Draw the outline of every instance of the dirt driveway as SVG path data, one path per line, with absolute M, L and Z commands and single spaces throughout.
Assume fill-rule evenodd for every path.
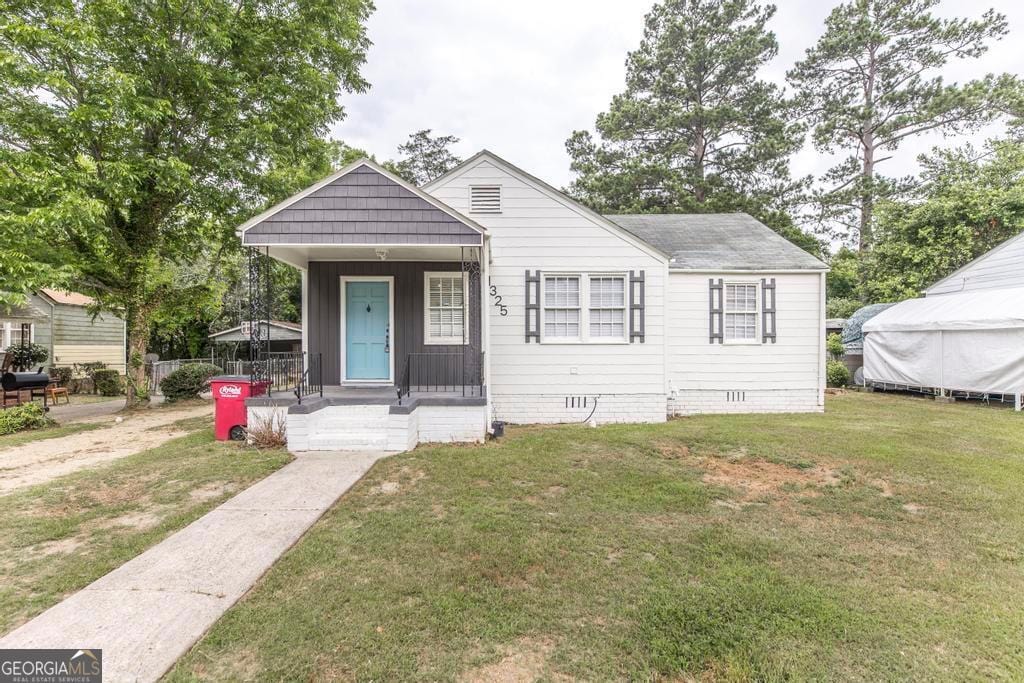
M 179 409 L 173 408 L 162 408 L 130 416 L 118 424 L 113 416 L 90 420 L 108 422 L 108 426 L 63 437 L 35 441 L 14 447 L 0 450 L 0 496 L 16 489 L 41 483 L 83 469 L 131 455 L 160 445 L 171 439 L 188 434 L 183 430 L 171 425 L 178 420 L 212 414 L 212 404 Z

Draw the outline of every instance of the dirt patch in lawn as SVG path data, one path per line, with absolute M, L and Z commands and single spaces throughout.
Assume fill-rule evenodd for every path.
M 189 492 L 190 499 L 194 502 L 203 502 L 217 498 L 221 496 L 235 491 L 235 487 L 227 482 L 212 482 L 196 488 Z
M 108 417 L 109 426 L 102 428 L 0 450 L 0 495 L 21 488 L 46 482 L 58 477 L 157 447 L 172 439 L 186 435 L 189 431 L 173 423 L 188 418 L 207 416 L 212 412 L 212 404 L 176 409 L 162 409 L 132 415 L 118 423 L 113 417 Z
M 841 479 L 835 469 L 824 465 L 802 468 L 761 460 L 745 458 L 733 459 L 708 457 L 699 460 L 697 464 L 705 471 L 702 480 L 709 484 L 728 487 L 739 492 L 742 502 L 749 502 L 785 499 L 795 494 L 804 495 L 816 495 L 821 487 L 834 486 L 840 483 Z
M 508 649 L 506 655 L 498 662 L 467 671 L 457 679 L 462 683 L 531 683 L 544 677 L 547 661 L 554 646 L 554 642 L 548 639 L 540 639 L 524 638 Z

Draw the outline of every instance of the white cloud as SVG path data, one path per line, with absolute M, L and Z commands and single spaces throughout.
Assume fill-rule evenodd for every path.
M 485 147 L 559 187 L 572 179 L 563 143 L 574 129 L 592 128 L 596 114 L 606 109 L 611 97 L 623 89 L 626 53 L 638 46 L 643 30 L 643 18 L 652 4 L 646 0 L 430 0 L 381 0 L 369 24 L 369 38 L 374 42 L 364 74 L 373 87 L 365 94 L 344 96 L 348 117 L 332 130 L 334 136 L 383 158 L 390 157 L 411 132 L 424 128 L 462 138 L 456 151 L 465 157 Z M 771 27 L 779 38 L 780 54 L 765 76 L 782 83 L 785 71 L 817 39 L 831 6 L 810 0 L 777 0 L 778 11 Z M 949 66 L 945 76 L 948 81 L 964 80 L 986 72 L 1024 73 L 1024 53 L 1017 42 L 1024 28 L 1024 4 L 1014 0 L 994 0 L 980 7 L 993 6 L 1008 17 L 1012 34 L 979 60 Z M 939 134 L 924 137 L 903 148 L 885 171 L 894 175 L 914 171 L 916 155 L 944 142 Z M 809 147 L 794 158 L 793 169 L 798 174 L 821 173 L 829 162 Z M 946 1 L 938 10 L 943 16 L 979 16 L 982 10 L 977 3 Z

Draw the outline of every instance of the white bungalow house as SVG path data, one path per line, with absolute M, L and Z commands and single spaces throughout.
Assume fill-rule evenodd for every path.
M 718 412 L 823 411 L 825 265 L 746 214 L 600 216 L 540 180 L 485 150 L 420 189 L 410 185 L 369 160 L 358 161 L 243 224 L 238 231 L 241 241 L 301 270 L 303 286 L 302 346 L 311 368 L 323 377 L 324 393 L 300 398 L 284 394 L 249 400 L 250 421 L 274 411 L 285 415 L 292 450 L 370 448 L 406 449 L 421 441 L 479 441 L 494 423 L 659 422 L 672 415 Z

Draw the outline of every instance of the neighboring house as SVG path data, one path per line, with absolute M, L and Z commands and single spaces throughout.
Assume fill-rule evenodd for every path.
M 45 366 L 66 366 L 94 362 L 105 362 L 108 368 L 126 372 L 125 322 L 107 311 L 93 317 L 88 307 L 94 303 L 91 298 L 81 294 L 48 289 L 27 293 L 27 304 L 13 308 L 8 314 L 0 314 L 0 331 L 3 349 L 21 342 L 23 325 L 27 324 L 30 340 L 47 348 L 50 354 Z
M 824 403 L 824 279 L 827 266 L 744 214 L 601 216 L 486 150 L 420 189 L 408 184 L 372 162 L 358 161 L 240 226 L 241 241 L 303 271 L 303 350 L 322 363 L 324 398 L 249 399 L 252 412 L 286 409 L 292 449 L 337 449 L 374 446 L 405 449 L 419 441 L 481 440 L 492 420 L 511 422 L 659 422 L 676 413 L 822 411 Z
M 302 347 L 302 327 L 300 323 L 273 320 L 268 323 L 260 323 L 264 330 L 264 338 L 269 339 L 269 351 L 278 353 L 300 352 Z M 212 344 L 233 344 L 237 355 L 238 348 L 249 343 L 251 336 L 250 323 L 246 322 L 241 325 L 210 334 L 208 338 Z
M 885 386 L 892 385 L 932 391 L 941 396 L 956 394 L 996 394 L 1016 398 L 1018 405 L 1024 389 L 1024 237 L 1024 233 L 1006 241 L 925 290 L 925 297 L 901 302 L 864 324 L 864 375 L 867 382 Z

